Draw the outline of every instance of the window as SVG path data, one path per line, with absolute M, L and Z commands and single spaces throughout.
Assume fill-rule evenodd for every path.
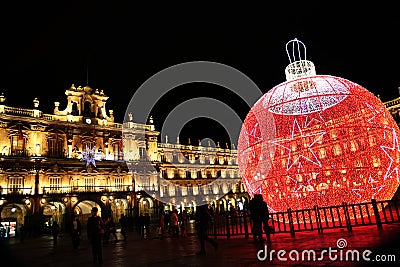
M 95 178 L 93 177 L 85 177 L 85 191 L 95 191 Z
M 145 159 L 147 158 L 146 149 L 142 147 L 139 147 L 139 153 L 140 159 Z
M 50 157 L 62 157 L 64 156 L 63 147 L 63 140 L 60 138 L 56 137 L 56 138 L 48 140 L 49 156 Z M 86 147 L 85 148 L 86 150 Z
M 22 176 L 19 176 L 15 177 L 9 177 L 9 184 L 8 186 L 10 191 L 14 193 L 22 193 L 23 185 L 23 178 Z
M 168 186 L 167 185 L 163 185 L 162 188 L 163 195 L 166 196 L 168 193 Z
M 187 188 L 187 195 L 189 196 L 193 195 L 193 187 L 190 185 L 189 185 L 185 188 Z
M 165 155 L 161 155 L 161 162 L 166 162 L 166 158 Z
M 11 137 L 12 138 L 11 149 L 11 154 L 14 156 L 24 156 L 26 155 L 25 148 L 25 138 L 20 138 L 20 137 L 16 135 Z
M 85 151 L 86 151 L 86 146 L 88 149 L 92 149 L 94 146 L 95 144 L 96 143 L 90 140 L 86 140 L 82 142 L 82 150 Z
M 212 185 L 207 185 L 208 190 L 208 194 L 213 194 L 213 189 Z
M 145 189 L 150 189 L 150 178 L 148 177 L 141 177 L 141 179 L 140 179 L 142 183 L 142 188 Z
M 114 177 L 114 186 L 115 190 L 124 190 L 123 183 L 123 177 L 122 177 L 116 176 L 118 177 Z
M 75 180 L 72 181 L 73 191 L 78 191 L 79 189 L 79 181 L 75 179 Z
M 61 188 L 61 178 L 59 177 L 50 177 L 49 179 L 50 193 L 56 193 L 60 192 Z
M 123 156 L 122 147 L 121 147 L 119 142 L 115 142 L 113 145 L 114 156 L 114 160 L 117 161 L 123 160 Z

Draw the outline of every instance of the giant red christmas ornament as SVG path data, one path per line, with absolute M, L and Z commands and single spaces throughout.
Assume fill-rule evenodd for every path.
M 243 124 L 239 138 L 238 151 L 239 169 L 248 192 L 252 196 L 256 193 L 261 193 L 272 211 L 285 211 L 289 208 L 295 210 L 323 206 L 341 205 L 343 202 L 350 203 L 370 202 L 372 198 L 378 200 L 391 200 L 399 185 L 399 170 L 400 156 L 399 129 L 396 123 L 381 101 L 366 89 L 359 85 L 346 79 L 327 75 L 316 75 L 314 66 L 312 62 L 301 58 L 297 60 L 288 53 L 291 62 L 286 69 L 287 81 L 274 87 L 259 99 L 249 112 Z M 295 52 L 302 46 L 305 54 L 305 45 L 295 38 L 286 45 L 292 44 Z

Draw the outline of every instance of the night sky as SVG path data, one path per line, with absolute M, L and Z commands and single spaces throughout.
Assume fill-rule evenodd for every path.
M 55 101 L 61 102 L 60 109 L 64 109 L 66 102 L 65 90 L 73 83 L 77 86 L 86 85 L 103 90 L 109 97 L 106 107 L 114 110 L 116 122 L 122 122 L 129 101 L 139 87 L 154 74 L 176 64 L 192 61 L 213 61 L 233 67 L 251 78 L 264 93 L 285 80 L 284 70 L 289 61 L 286 54 L 285 43 L 296 37 L 307 45 L 307 58 L 315 63 L 317 74 L 327 74 L 348 79 L 363 86 L 386 101 L 397 97 L 400 84 L 400 57 L 399 44 L 400 21 L 399 16 L 381 12 L 373 6 L 368 12 L 344 8 L 332 9 L 315 7 L 300 11 L 294 8 L 288 13 L 288 8 L 280 10 L 255 7 L 247 9 L 237 6 L 236 11 L 216 10 L 210 7 L 181 9 L 148 8 L 129 6 L 119 6 L 87 4 L 47 5 L 36 3 L 28 5 L 19 3 L 0 9 L 1 51 L 0 91 L 7 97 L 6 105 L 33 108 L 32 98 L 39 97 L 40 109 L 46 113 L 52 113 Z M 175 88 L 156 104 L 152 112 L 158 131 L 165 117 L 176 105 L 194 97 L 208 97 L 220 100 L 232 107 L 243 120 L 250 109 L 242 100 L 225 88 L 204 83 L 193 83 Z M 181 142 L 185 143 L 189 136 L 193 141 L 207 137 L 225 143 L 227 137 L 222 126 L 208 119 L 195 119 L 182 130 Z

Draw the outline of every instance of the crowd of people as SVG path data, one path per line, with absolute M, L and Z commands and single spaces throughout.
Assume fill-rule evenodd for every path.
M 194 219 L 195 228 L 199 241 L 199 251 L 195 254 L 200 255 L 206 255 L 206 243 L 209 243 L 216 251 L 218 247 L 218 243 L 212 238 L 208 236 L 208 228 L 212 223 L 214 216 L 213 208 L 208 205 L 197 206 L 195 214 L 190 214 L 185 210 L 162 210 L 159 215 L 159 222 L 152 227 L 151 220 L 149 213 L 143 213 L 134 218 L 122 214 L 116 223 L 110 216 L 103 217 L 99 216 L 97 207 L 93 207 L 91 211 L 91 215 L 87 220 L 86 225 L 86 235 L 91 244 L 92 255 L 94 263 L 102 261 L 102 245 L 110 243 L 110 237 L 114 241 L 127 241 L 129 232 L 135 230 L 139 233 L 141 237 L 148 238 L 152 234 L 154 236 L 158 234 L 159 238 L 163 239 L 167 236 L 174 238 L 181 236 L 184 237 L 188 235 L 188 224 L 190 219 Z M 271 232 L 268 225 L 269 215 L 268 206 L 261 194 L 255 194 L 249 203 L 249 208 L 253 238 L 255 242 L 264 241 L 263 234 L 265 233 L 267 242 L 270 242 L 270 236 Z M 71 221 L 67 226 L 70 231 L 73 249 L 78 249 L 81 242 L 83 225 L 76 215 L 73 215 Z M 58 242 L 58 238 L 62 229 L 56 220 L 51 227 L 51 232 L 55 246 Z M 25 236 L 25 227 L 22 225 L 20 230 L 22 243 Z M 120 228 L 120 239 L 117 234 L 117 223 Z M 153 232 L 157 229 L 157 234 Z

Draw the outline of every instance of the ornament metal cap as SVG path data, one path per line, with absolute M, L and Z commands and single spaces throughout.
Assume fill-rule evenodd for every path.
M 291 40 L 286 43 L 286 50 L 290 63 L 285 70 L 286 80 L 289 81 L 303 77 L 314 76 L 316 75 L 316 71 L 313 62 L 306 60 L 306 47 L 303 42 L 302 42 L 296 38 Z M 291 52 L 289 52 L 289 48 L 291 45 Z

